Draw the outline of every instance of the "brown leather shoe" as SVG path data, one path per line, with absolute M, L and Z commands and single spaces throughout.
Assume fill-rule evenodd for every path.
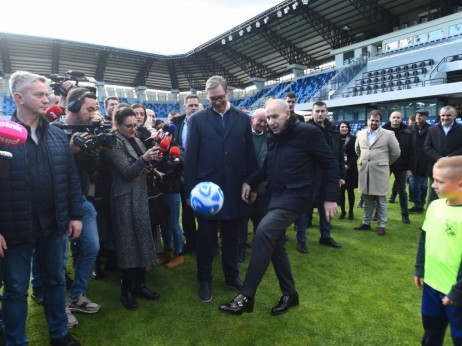
M 184 259 L 183 255 L 179 255 L 178 253 L 175 253 L 175 257 L 170 261 L 166 264 L 165 263 L 165 268 L 170 269 L 178 266 L 184 263 Z
M 378 227 L 378 232 L 376 233 L 380 236 L 384 236 L 386 234 L 385 229 L 385 227 Z
M 354 228 L 354 230 L 371 230 L 371 226 L 369 225 L 367 225 L 363 223 L 361 224 L 357 227 Z
M 174 254 L 173 250 L 164 250 L 162 257 L 158 258 L 158 264 L 164 264 L 169 262 L 174 259 Z

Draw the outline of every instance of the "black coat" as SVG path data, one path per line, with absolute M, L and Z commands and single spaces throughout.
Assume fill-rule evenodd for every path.
M 180 146 L 184 147 L 184 143 L 182 141 L 182 136 L 184 125 L 184 121 L 186 117 L 186 115 L 181 115 L 183 116 L 174 117 L 172 121 L 172 122 L 176 127 L 177 128 L 176 130 L 175 137 L 177 142 Z
M 462 155 L 462 125 L 455 122 L 453 126 L 446 136 L 440 122 L 438 124 L 428 129 L 427 137 L 425 141 L 424 150 L 430 157 L 431 170 L 433 167 L 434 163 L 443 157 L 448 157 L 458 155 Z M 428 175 L 432 177 L 432 174 Z
M 322 194 L 325 201 L 336 201 L 339 189 L 339 170 L 338 162 L 327 144 L 321 131 L 313 125 L 299 122 L 291 115 L 287 128 L 279 135 L 275 135 L 269 130 L 267 141 L 268 151 L 264 165 L 260 168 L 246 180 L 252 187 L 256 187 L 258 183 L 266 179 L 268 183 L 265 197 L 268 201 L 268 209 L 281 208 L 305 213 L 312 203 L 312 192 L 315 185 L 315 178 L 316 164 L 320 165 L 325 174 L 323 175 Z
M 399 128 L 396 132 L 392 129 L 390 121 L 383 126 L 383 128 L 394 132 L 399 144 L 401 152 L 400 157 L 389 167 L 393 170 L 409 170 L 415 173 L 416 167 L 416 162 L 415 141 L 413 136 L 407 125 L 401 123 Z
M 200 182 L 211 181 L 221 187 L 224 195 L 224 205 L 219 213 L 210 217 L 201 216 L 200 218 L 211 220 L 232 220 L 245 216 L 246 204 L 242 201 L 241 196 L 242 185 L 244 181 L 257 167 L 257 163 L 249 118 L 247 114 L 237 109 L 231 104 L 230 110 L 224 115 L 228 117 L 226 131 L 223 127 L 221 116 L 211 106 L 192 115 L 189 121 L 185 154 L 184 171 L 185 197 L 188 198 L 193 187 Z
M 344 164 L 349 166 L 349 168 L 346 172 L 346 183 L 345 187 L 348 189 L 354 189 L 358 187 L 358 170 L 357 163 L 358 157 L 355 150 L 355 146 L 356 138 L 354 135 L 348 134 L 344 142 L 348 141 L 344 146 L 344 154 L 346 159 Z
M 420 128 L 416 125 L 409 126 L 409 128 L 414 138 L 415 143 L 416 159 L 416 168 L 415 173 L 419 176 L 426 176 L 430 175 L 431 167 L 430 162 L 431 162 L 430 158 L 424 149 L 424 146 L 428 131 L 431 125 L 426 123 Z

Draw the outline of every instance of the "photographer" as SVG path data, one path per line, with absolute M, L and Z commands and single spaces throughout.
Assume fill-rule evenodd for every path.
M 75 273 L 75 277 L 70 290 L 69 298 L 67 302 L 70 310 L 68 313 L 69 322 L 76 319 L 69 312 L 77 312 L 91 314 L 99 311 L 100 306 L 86 298 L 85 295 L 87 289 L 89 277 L 95 262 L 99 249 L 99 239 L 96 219 L 97 215 L 95 207 L 83 196 L 82 207 L 84 211 L 82 234 L 79 240 L 71 243 L 71 249 Z M 75 125 L 90 124 L 94 119 L 97 108 L 97 102 L 95 94 L 84 88 L 74 88 L 69 91 L 67 98 L 67 113 L 57 121 L 65 125 Z M 85 132 L 83 133 L 78 132 L 71 134 L 73 130 L 63 130 L 70 136 L 70 145 L 77 167 L 81 185 L 82 191 L 85 195 L 88 185 L 88 174 L 92 173 L 95 169 L 97 164 L 97 154 L 104 149 L 100 148 L 85 150 L 83 146 L 78 144 L 82 142 L 80 139 L 88 140 L 92 135 Z

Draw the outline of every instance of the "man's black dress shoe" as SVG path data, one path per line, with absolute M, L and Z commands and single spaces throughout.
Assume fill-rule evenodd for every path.
M 330 237 L 331 238 L 326 238 L 322 237 L 321 239 L 320 237 L 319 243 L 323 245 L 329 246 L 335 248 L 341 248 L 342 246 L 341 244 L 337 243 L 334 239 Z
M 159 294 L 155 292 L 150 290 L 143 284 L 144 285 L 136 286 L 133 290 L 133 292 L 135 296 L 143 299 L 150 300 L 160 300 L 161 298 Z
M 307 254 L 308 252 L 308 248 L 307 250 L 306 244 L 307 243 L 298 241 L 297 244 L 297 251 L 299 251 L 300 253 Z
M 225 281 L 225 287 L 233 289 L 237 291 L 239 293 L 242 288 L 243 284 L 242 280 L 238 277 L 237 277 L 234 279 Z
M 224 304 L 219 307 L 219 310 L 226 313 L 236 315 L 240 315 L 244 312 L 248 312 L 249 313 L 253 311 L 254 303 L 254 298 L 246 297 L 246 296 L 242 294 L 238 294 L 230 303 Z
M 198 293 L 198 295 L 201 301 L 207 303 L 208 303 L 212 300 L 212 296 L 211 291 L 210 282 L 206 281 L 201 281 L 200 283 L 200 287 Z
M 371 230 L 371 226 L 363 223 L 361 224 L 357 227 L 354 228 L 354 230 Z
M 341 220 L 345 219 L 346 213 L 344 212 L 342 212 L 338 218 L 340 220 Z
M 424 212 L 424 208 L 415 206 L 414 206 L 408 210 L 410 211 L 408 212 L 417 213 L 422 213 Z
M 395 203 L 396 196 L 393 196 L 392 194 L 388 200 L 389 203 Z
M 50 340 L 50 344 L 52 345 L 65 346 L 80 346 L 81 344 L 75 339 L 74 339 L 70 333 L 68 333 L 62 337 L 58 338 L 53 338 Z
M 279 315 L 284 313 L 288 311 L 289 308 L 295 306 L 299 304 L 299 298 L 298 293 L 293 294 L 295 295 L 287 296 L 282 296 L 279 301 L 279 302 L 276 306 L 272 308 L 271 313 L 273 315 Z
M 409 224 L 410 223 L 409 216 L 405 214 L 403 214 L 402 217 L 402 222 L 406 224 Z
M 42 285 L 40 285 L 32 288 L 32 292 L 31 297 L 37 304 L 42 305 L 43 305 L 44 299 L 44 289 Z

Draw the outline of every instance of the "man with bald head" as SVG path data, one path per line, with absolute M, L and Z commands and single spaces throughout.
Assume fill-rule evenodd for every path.
M 395 111 L 390 114 L 388 123 L 383 126 L 383 128 L 394 132 L 395 136 L 398 141 L 401 153 L 400 157 L 390 166 L 390 174 L 393 173 L 397 186 L 399 195 L 399 199 L 402 217 L 402 222 L 407 224 L 410 223 L 408 205 L 408 197 L 406 191 L 406 179 L 411 177 L 416 168 L 416 164 L 415 141 L 413 136 L 407 125 L 403 124 L 403 118 L 400 112 Z
M 322 187 L 325 198 L 324 207 L 327 221 L 331 220 L 337 212 L 337 199 L 339 175 L 338 164 L 321 131 L 313 125 L 298 122 L 295 114 L 291 114 L 288 103 L 283 100 L 272 100 L 267 103 L 266 112 L 269 128 L 267 142 L 268 151 L 264 165 L 246 179 L 242 186 L 242 199 L 250 204 L 256 196 L 250 191 L 257 188 L 258 184 L 266 180 L 267 186 L 265 198 L 267 211 L 258 226 L 246 277 L 240 292 L 230 303 L 221 305 L 220 310 L 226 313 L 237 315 L 253 311 L 254 297 L 258 286 L 270 262 L 272 262 L 282 291 L 282 296 L 278 303 L 271 311 L 272 316 L 286 313 L 289 308 L 299 304 L 299 299 L 291 272 L 291 268 L 285 247 L 285 231 L 295 219 L 308 209 L 311 204 L 316 164 L 320 165 L 325 173 Z

